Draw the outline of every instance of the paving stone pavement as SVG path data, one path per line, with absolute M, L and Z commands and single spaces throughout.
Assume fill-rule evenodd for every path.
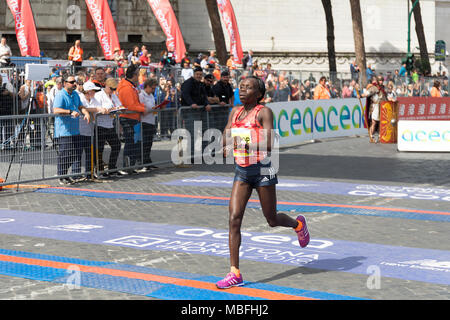
M 450 153 L 399 153 L 395 145 L 369 144 L 367 137 L 337 138 L 280 150 L 280 164 L 279 179 L 309 180 L 333 183 L 340 182 L 344 183 L 450 189 Z M 228 211 L 226 206 L 152 201 L 123 200 L 36 192 L 32 189 L 4 189 L 0 194 L 0 209 L 144 222 L 228 230 Z M 370 275 L 249 260 L 241 260 L 241 269 L 246 281 L 373 299 L 427 299 L 449 300 L 449 285 L 389 277 L 381 275 L 380 288 L 371 290 L 366 283 Z M 1 249 L 5 249 L 98 261 L 102 261 L 221 277 L 229 271 L 229 258 L 175 251 L 141 250 L 128 247 L 67 241 L 11 234 L 0 234 Z M 382 245 L 450 251 L 449 222 L 389 217 L 345 214 L 338 212 L 305 212 L 312 238 L 341 240 Z M 231 189 L 226 187 L 200 187 L 167 185 L 162 183 L 200 176 L 212 176 L 233 177 L 233 165 L 196 165 L 182 169 L 168 164 L 150 172 L 109 179 L 101 183 L 85 182 L 72 186 L 78 188 L 119 192 L 177 194 L 197 196 L 229 197 Z M 148 297 L 85 287 L 72 289 L 63 284 L 0 275 L 0 299 L 117 300 L 154 299 Z M 450 212 L 450 202 L 392 197 L 365 196 L 281 190 L 277 188 L 277 198 L 282 201 L 369 206 Z M 246 208 L 242 231 L 293 236 L 292 230 L 281 228 L 269 228 L 259 208 Z M 153 155 L 167 158 L 170 143 L 154 143 Z M 56 179 L 44 182 L 57 187 Z M 251 199 L 258 199 L 255 191 Z

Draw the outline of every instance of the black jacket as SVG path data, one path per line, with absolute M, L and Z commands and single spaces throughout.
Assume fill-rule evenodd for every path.
M 230 103 L 230 99 L 234 96 L 234 92 L 230 83 L 225 84 L 223 81 L 219 81 L 214 85 L 213 89 L 215 94 L 219 99 L 221 102 Z
M 182 106 L 191 106 L 192 104 L 196 104 L 200 106 L 205 106 L 209 104 L 207 99 L 207 95 L 205 87 L 203 83 L 197 81 L 192 77 L 183 83 L 181 87 L 182 101 Z

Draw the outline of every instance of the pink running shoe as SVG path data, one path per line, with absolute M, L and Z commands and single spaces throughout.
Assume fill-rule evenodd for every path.
M 301 230 L 297 232 L 297 234 L 300 246 L 303 248 L 307 246 L 308 245 L 310 240 L 310 236 L 308 231 L 305 217 L 302 215 L 300 215 L 295 219 L 302 223 L 303 226 Z
M 224 279 L 217 282 L 216 284 L 217 288 L 221 289 L 225 289 L 230 288 L 234 286 L 241 286 L 244 284 L 242 276 L 238 277 L 232 272 L 231 272 L 227 274 L 227 275 Z

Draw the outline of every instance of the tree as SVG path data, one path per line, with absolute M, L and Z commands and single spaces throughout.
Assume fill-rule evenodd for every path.
M 335 47 L 334 24 L 332 10 L 331 0 L 322 0 L 322 2 L 325 13 L 327 28 L 327 35 L 328 55 L 329 65 L 330 77 L 334 83 L 336 76 L 337 67 L 336 69 L 336 56 Z
M 365 53 L 364 38 L 362 20 L 360 4 L 360 0 L 349 0 L 350 2 L 353 30 L 354 42 L 355 46 L 356 62 L 360 69 L 360 75 L 361 83 L 364 88 L 367 83 L 366 70 L 366 58 Z
M 206 5 L 212 28 L 213 33 L 216 52 L 218 61 L 221 65 L 225 65 L 228 57 L 224 35 L 221 23 L 220 17 L 216 0 L 205 0 Z
M 425 74 L 430 73 L 431 69 L 426 41 L 423 24 L 421 15 L 420 0 L 413 10 L 415 25 L 416 34 L 418 39 L 420 51 L 421 61 L 421 71 Z M 411 0 L 412 4 L 414 4 L 415 0 Z

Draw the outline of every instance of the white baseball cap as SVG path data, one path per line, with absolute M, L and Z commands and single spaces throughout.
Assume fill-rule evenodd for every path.
M 86 92 L 91 90 L 100 91 L 101 89 L 100 87 L 96 86 L 93 82 L 89 81 L 87 82 L 85 82 L 83 86 L 84 91 Z

